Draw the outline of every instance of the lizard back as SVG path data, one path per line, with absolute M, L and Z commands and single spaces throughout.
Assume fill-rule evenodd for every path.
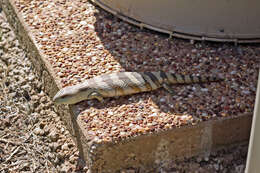
M 104 97 L 113 97 L 118 96 L 127 95 L 155 90 L 161 87 L 163 87 L 172 94 L 174 94 L 174 92 L 168 84 L 183 84 L 209 82 L 217 81 L 222 80 L 221 78 L 213 75 L 205 75 L 201 76 L 195 75 L 186 75 L 170 73 L 160 71 L 158 72 L 121 72 L 101 75 L 87 80 L 85 82 L 72 86 L 66 87 L 60 90 L 54 97 L 54 102 L 59 103 L 63 103 L 72 104 L 88 99 L 97 99 L 100 101 L 102 101 Z

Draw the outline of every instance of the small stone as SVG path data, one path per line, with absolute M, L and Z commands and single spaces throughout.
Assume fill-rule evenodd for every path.
M 201 91 L 204 92 L 208 92 L 208 88 L 201 88 Z
M 159 114 L 156 113 L 154 113 L 148 116 L 149 117 L 155 117 Z
M 110 112 L 109 110 L 108 115 L 113 115 L 114 114 L 111 110 Z
M 204 117 L 208 116 L 208 114 L 204 112 L 203 111 L 202 116 L 204 116 Z
M 87 22 L 86 21 L 82 21 L 81 20 L 80 25 L 87 25 Z
M 127 170 L 123 170 L 119 173 L 135 173 L 137 172 L 133 169 L 129 169 Z
M 66 143 L 62 145 L 61 149 L 64 150 L 68 150 L 69 148 L 67 143 Z
M 38 101 L 39 100 L 39 96 L 35 95 L 32 95 L 31 97 L 32 101 Z
M 94 30 L 95 29 L 94 25 L 89 24 L 87 25 L 89 29 Z
M 58 133 L 54 132 L 56 131 L 51 131 L 48 136 L 49 136 L 52 141 L 55 142 L 57 141 L 59 137 Z
M 161 102 L 166 102 L 166 99 L 165 98 L 161 98 L 160 101 Z
M 59 159 L 60 158 L 56 157 L 55 158 L 53 161 L 54 164 L 57 165 L 59 164 Z
M 232 75 L 237 74 L 237 71 L 231 71 L 230 74 Z
M 47 154 L 50 160 L 51 158 L 51 160 L 55 159 L 55 155 L 52 153 L 48 152 Z
M 198 163 L 202 161 L 202 158 L 198 156 L 196 159 L 196 160 Z
M 2 107 L 1 106 L 0 111 L 4 112 L 8 112 L 8 109 L 6 107 Z
M 218 164 L 214 164 L 213 167 L 214 165 L 215 170 L 219 170 L 219 168 L 220 168 Z
M 42 128 L 37 127 L 34 129 L 34 133 L 37 135 L 43 136 L 44 134 L 44 130 L 40 129 Z
M 245 165 L 239 165 L 235 167 L 235 172 L 238 173 L 243 173 L 245 168 Z
M 21 84 L 22 86 L 20 87 L 24 90 L 30 91 L 32 89 L 31 85 L 27 84 Z M 26 82 L 27 82 L 27 81 L 26 80 Z
M 208 162 L 209 161 L 209 157 L 205 156 L 207 157 L 204 157 L 204 161 Z
M 49 40 L 47 37 L 44 37 L 44 39 L 43 37 L 41 41 L 45 42 Z
M 2 124 L 3 123 L 5 127 L 7 127 L 11 126 L 10 119 L 8 118 L 6 118 L 2 120 Z
M 97 45 L 96 48 L 101 49 L 103 48 L 103 45 Z
M 47 99 L 47 98 L 48 97 L 44 96 L 40 98 L 40 103 L 46 103 Z
M 77 158 L 76 159 L 75 155 L 71 155 L 69 158 L 69 162 L 73 164 L 74 163 L 76 162 Z
M 66 173 L 71 171 L 69 171 L 70 169 L 67 165 L 63 165 L 60 171 L 62 173 Z
M 51 143 L 50 146 L 51 150 L 54 151 L 55 151 L 61 147 L 57 142 L 53 142 L 55 143 Z
M 250 91 L 248 90 L 243 90 L 242 93 L 246 95 L 249 95 L 250 93 Z
M 68 52 L 69 48 L 64 47 L 62 50 L 63 54 L 64 53 Z
M 197 51 L 197 49 L 192 49 L 191 51 L 192 53 L 196 53 Z
M 29 81 L 33 81 L 35 78 L 35 76 L 31 74 L 30 74 L 28 78 Z

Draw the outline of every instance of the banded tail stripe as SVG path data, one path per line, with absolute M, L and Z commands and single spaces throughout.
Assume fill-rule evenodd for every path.
M 128 82 L 129 87 L 133 89 L 133 91 L 138 92 L 147 91 L 147 87 L 144 84 L 143 78 L 142 77 L 139 73 L 135 72 L 128 72 L 121 74 L 123 75 L 127 78 L 128 78 L 130 82 Z
M 184 76 L 185 82 L 186 83 L 192 83 L 193 82 L 190 77 L 190 75 L 186 75 Z
M 160 73 L 160 77 L 162 78 L 162 82 L 165 81 L 169 81 L 169 79 L 166 72 L 162 71 L 158 72 Z
M 150 83 L 152 87 L 152 88 L 156 88 L 155 89 L 161 86 L 159 80 L 155 74 L 151 72 L 144 72 L 144 73 L 150 80 L 151 81 L 153 82 L 151 83 Z M 152 86 L 154 85 L 155 87 Z
M 185 79 L 184 79 L 183 75 L 177 74 L 175 74 L 177 82 L 181 84 L 181 83 L 185 83 Z
M 177 81 L 176 76 L 172 73 L 166 73 L 169 83 L 173 84 L 177 83 Z
M 153 90 L 154 90 L 158 88 L 159 87 L 161 86 L 159 84 L 158 86 L 158 81 L 156 77 L 150 72 L 143 72 L 142 75 L 145 81 L 150 85 L 152 91 Z

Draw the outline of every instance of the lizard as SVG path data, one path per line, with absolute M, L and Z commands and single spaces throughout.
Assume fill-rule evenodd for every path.
M 169 86 L 172 84 L 185 84 L 196 83 L 215 82 L 223 80 L 221 77 L 214 75 L 207 75 L 203 76 L 195 75 L 185 75 L 165 72 L 163 71 L 156 72 L 119 72 L 101 75 L 88 79 L 84 82 L 74 85 L 65 87 L 60 90 L 53 98 L 54 103 L 59 104 L 74 104 L 86 100 L 96 99 L 101 102 L 103 102 L 104 98 L 111 97 L 123 96 L 143 92 L 148 92 L 162 87 L 167 90 L 170 94 L 174 94 L 173 89 Z

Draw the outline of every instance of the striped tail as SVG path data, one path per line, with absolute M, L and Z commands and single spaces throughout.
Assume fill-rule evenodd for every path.
M 203 76 L 197 75 L 186 75 L 170 73 L 161 72 L 159 73 L 165 77 L 167 78 L 163 78 L 170 84 L 184 84 L 195 83 L 199 83 L 214 82 L 220 81 L 224 80 L 220 77 L 215 75 L 201 75 Z M 164 74 L 166 75 L 163 75 Z
M 181 84 L 198 83 L 215 82 L 224 80 L 220 76 L 212 75 L 201 75 L 203 76 L 197 75 L 186 75 L 171 73 L 161 71 L 159 72 L 144 72 L 144 75 L 148 76 L 155 84 L 161 84 L 165 83 L 172 84 Z

